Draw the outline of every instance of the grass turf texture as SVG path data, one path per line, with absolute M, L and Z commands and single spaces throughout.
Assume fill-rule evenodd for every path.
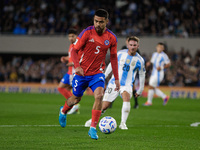
M 91 109 L 94 101 L 92 96 L 83 96 L 81 103 L 80 114 L 72 115 L 67 115 L 67 126 L 64 128 L 60 128 L 58 120 L 59 107 L 64 104 L 64 99 L 62 95 L 54 94 L 40 94 L 0 93 L 0 149 L 57 149 L 72 149 L 76 150 L 91 149 L 127 150 L 132 149 L 136 150 L 163 149 L 189 150 L 200 149 L 200 125 L 197 127 L 190 127 L 190 124 L 196 122 L 200 122 L 200 100 L 184 99 L 176 99 L 170 100 L 166 106 L 162 106 L 162 100 L 158 98 L 155 98 L 151 107 L 145 107 L 141 105 L 147 100 L 144 98 L 139 98 L 140 107 L 136 110 L 132 108 L 127 123 L 128 130 L 120 130 L 118 127 L 115 132 L 111 134 L 102 134 L 97 127 L 99 139 L 97 141 L 92 139 L 88 135 L 89 128 L 85 128 L 83 125 L 91 116 Z M 121 116 L 121 111 L 122 101 L 119 96 L 118 99 L 113 103 L 113 107 L 106 112 L 103 116 L 110 116 L 114 117 L 119 125 Z M 133 98 L 131 101 L 133 107 Z

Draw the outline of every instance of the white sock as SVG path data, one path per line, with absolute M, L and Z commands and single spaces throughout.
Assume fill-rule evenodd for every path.
M 147 102 L 151 104 L 152 104 L 152 102 L 154 94 L 154 89 L 149 89 L 148 92 L 148 98 Z
M 163 99 L 167 96 L 160 90 L 161 89 L 156 88 L 155 89 L 155 94 Z
M 126 123 L 128 116 L 129 115 L 131 106 L 130 107 L 130 102 L 123 102 L 123 104 L 121 112 L 121 122 L 122 122 Z
M 63 109 L 61 109 L 61 113 L 62 115 L 66 115 L 62 112 Z

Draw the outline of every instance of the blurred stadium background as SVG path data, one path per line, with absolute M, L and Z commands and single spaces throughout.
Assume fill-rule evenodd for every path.
M 133 35 L 137 36 L 141 39 L 140 44 L 140 51 L 145 61 L 148 61 L 155 50 L 155 47 L 158 42 L 164 42 L 167 48 L 166 52 L 171 59 L 172 65 L 167 71 L 162 85 L 166 86 L 191 87 L 199 87 L 200 85 L 200 16 L 200 2 L 195 0 L 184 1 L 180 0 L 158 0 L 154 1 L 146 0 L 112 0 L 108 1 L 104 0 L 98 1 L 87 0 L 89 1 L 77 0 L 72 1 L 68 0 L 40 0 L 1 0 L 0 27 L 0 82 L 5 83 L 26 83 L 57 84 L 67 70 L 64 64 L 60 63 L 60 56 L 67 54 L 69 43 L 67 36 L 68 29 L 73 26 L 80 32 L 86 27 L 93 24 L 93 17 L 94 13 L 97 8 L 105 8 L 110 13 L 108 28 L 112 30 L 118 37 L 118 51 L 125 45 L 126 36 Z M 150 68 L 147 68 L 146 81 L 146 86 L 150 75 Z M 0 91 L 9 91 L 9 87 L 1 86 Z M 106 62 L 109 63 L 109 52 Z M 199 97 L 198 90 L 196 96 Z M 12 87 L 10 91 L 14 91 Z

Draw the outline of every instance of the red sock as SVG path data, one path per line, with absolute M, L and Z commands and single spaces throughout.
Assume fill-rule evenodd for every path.
M 101 115 L 101 110 L 94 110 L 93 108 L 92 113 L 92 118 L 91 127 L 92 127 L 96 128 L 97 124 L 99 121 L 99 119 Z
M 72 107 L 70 107 L 67 105 L 67 101 L 65 101 L 65 104 L 62 110 L 62 111 L 65 115 Z
M 68 90 L 64 88 L 59 87 L 57 88 L 60 93 L 67 99 L 72 96 L 72 95 L 71 91 L 68 91 Z

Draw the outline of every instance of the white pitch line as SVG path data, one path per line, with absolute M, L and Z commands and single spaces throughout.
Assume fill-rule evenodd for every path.
M 14 127 L 58 127 L 61 125 L 0 125 L 0 128 L 4 128 L 9 127 L 7 128 L 11 127 L 9 128 Z M 185 125 L 128 125 L 128 127 L 176 127 L 174 128 L 179 127 L 191 127 L 188 125 L 189 126 Z M 84 125 L 68 125 L 66 126 L 73 127 L 84 127 Z
M 61 125 L 0 125 L 0 127 L 58 127 Z M 66 125 L 69 126 L 76 127 L 77 126 L 78 127 L 83 126 L 85 125 Z

